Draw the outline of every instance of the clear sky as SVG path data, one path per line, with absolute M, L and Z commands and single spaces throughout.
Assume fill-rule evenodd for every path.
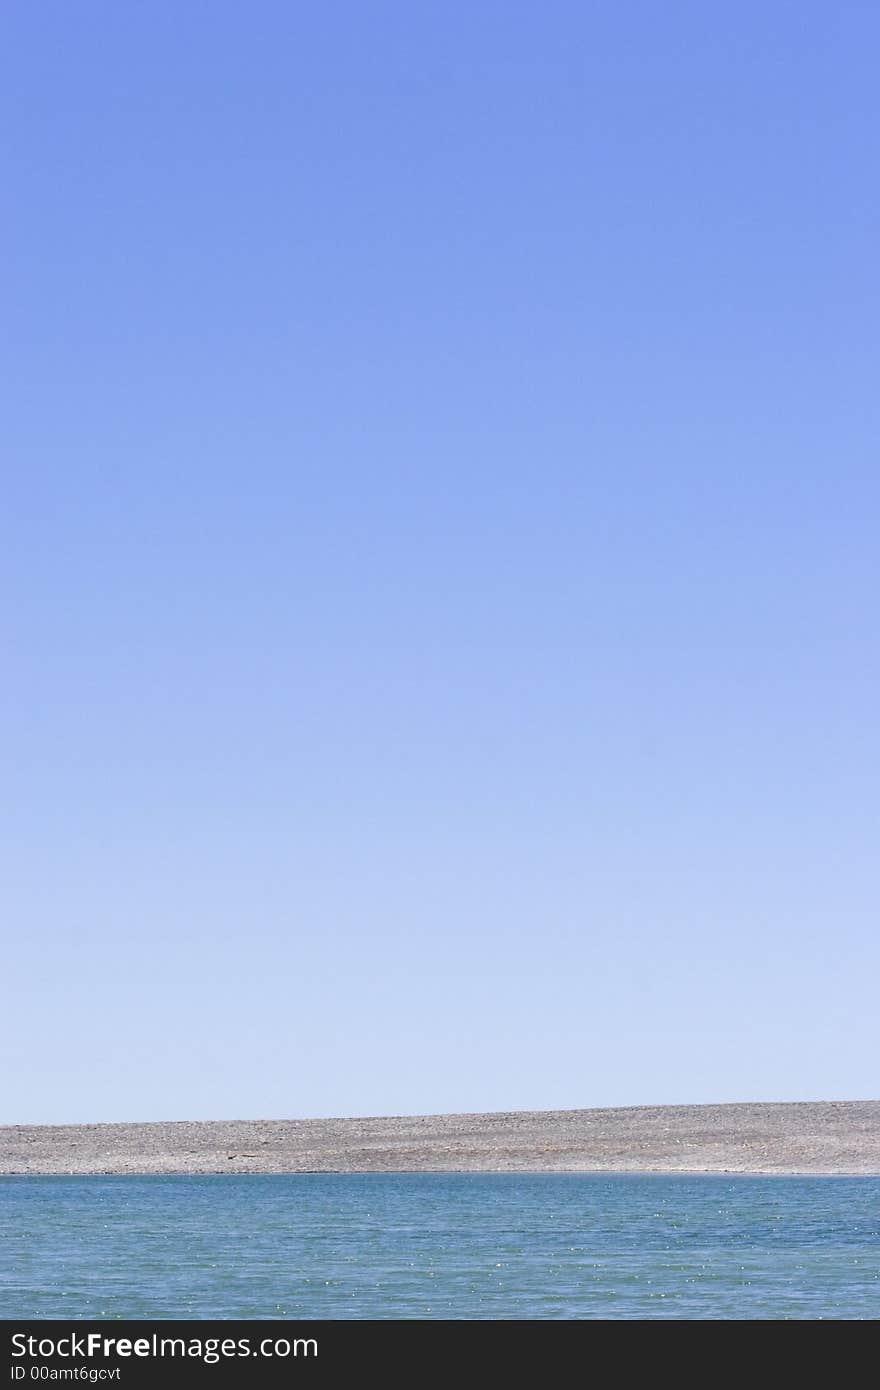
M 11 1122 L 326 1115 L 877 1095 L 880 569 L 877 5 L 866 3 L 384 3 L 11 2 L 2 15 L 3 482 L 0 551 L 4 661 L 0 1120 Z

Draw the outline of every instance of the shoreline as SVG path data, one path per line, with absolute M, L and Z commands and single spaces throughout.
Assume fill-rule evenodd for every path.
M 486 1173 L 734 1176 L 880 1176 L 880 1101 L 827 1101 L 607 1108 L 558 1111 L 299 1120 L 162 1122 L 44 1126 L 0 1126 L 0 1176 L 170 1176 L 222 1174 Z

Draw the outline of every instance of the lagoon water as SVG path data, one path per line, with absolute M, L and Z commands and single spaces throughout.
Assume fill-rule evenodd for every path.
M 0 1178 L 0 1316 L 7 1318 L 368 1318 L 372 1319 L 873 1318 L 880 1316 L 880 1178 L 713 1177 L 601 1175 L 333 1174 L 277 1176 Z

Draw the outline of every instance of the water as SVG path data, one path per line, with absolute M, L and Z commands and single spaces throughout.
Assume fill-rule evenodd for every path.
M 557 1175 L 343 1175 L 0 1179 L 0 1316 L 54 1318 L 689 1318 L 872 1318 L 880 1316 L 880 1179 Z

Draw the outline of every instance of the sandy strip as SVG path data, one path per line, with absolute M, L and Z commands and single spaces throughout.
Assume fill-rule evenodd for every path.
M 401 1117 L 265 1121 L 146 1123 L 0 1127 L 0 1174 L 39 1175 L 263 1173 L 405 1171 L 565 1171 L 880 1175 L 880 1102 L 819 1102 L 815 1103 L 738 1104 Z

